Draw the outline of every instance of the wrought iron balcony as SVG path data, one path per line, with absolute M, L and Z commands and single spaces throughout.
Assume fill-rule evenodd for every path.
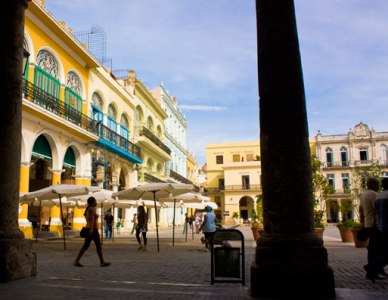
M 167 176 L 171 176 L 170 177 L 175 179 L 182 183 L 191 184 L 193 183 L 188 179 L 174 171 L 170 169 L 166 170 L 166 172 Z
M 128 140 L 109 128 L 104 125 L 93 120 L 95 124 L 96 128 L 97 135 L 103 139 L 104 139 L 117 146 L 121 149 L 132 154 L 137 157 L 140 157 L 140 148 L 136 145 L 132 143 Z
M 260 185 L 256 184 L 246 184 L 244 185 L 226 185 L 225 188 L 226 191 L 235 190 L 256 190 L 260 189 Z
M 23 90 L 24 94 L 24 98 L 30 101 L 61 118 L 70 122 L 89 132 L 94 134 L 103 139 L 108 141 L 123 150 L 137 157 L 140 157 L 140 148 L 104 125 L 78 111 L 69 105 L 61 101 L 38 87 L 32 83 L 25 80 Z
M 96 127 L 92 125 L 94 120 L 79 112 L 68 104 L 66 104 L 59 99 L 53 96 L 36 86 L 32 83 L 24 80 L 24 85 L 23 90 L 24 94 L 24 98 L 32 102 L 50 112 L 94 134 L 97 134 Z
M 144 173 L 144 181 L 147 182 L 166 182 L 148 173 Z
M 324 162 L 323 165 L 324 168 L 337 168 L 348 167 L 349 165 L 349 161 L 342 161 L 338 162 Z
M 156 145 L 168 154 L 170 155 L 171 153 L 171 151 L 169 147 L 168 147 L 156 136 L 147 128 L 144 125 L 139 133 L 139 135 L 142 135 L 146 137 L 150 140 Z

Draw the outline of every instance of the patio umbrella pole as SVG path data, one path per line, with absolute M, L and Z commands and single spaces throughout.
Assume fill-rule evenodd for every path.
M 115 233 L 114 235 L 115 221 L 115 203 L 113 203 L 113 212 L 112 216 L 113 215 L 112 230 L 112 242 L 114 242 L 114 237 Z
M 104 228 L 103 223 L 103 216 L 102 218 L 103 210 L 103 205 L 101 201 L 101 245 L 103 245 L 103 238 L 104 240 L 103 235 L 104 237 L 103 232 L 103 226 Z
M 38 238 L 39 228 L 41 222 L 40 218 L 41 212 L 41 200 L 39 201 L 38 216 L 36 228 L 36 243 L 38 242 Z
M 174 247 L 175 231 L 175 215 L 176 211 L 175 213 L 176 205 L 176 200 L 174 197 L 174 204 L 173 219 L 173 247 Z
M 65 232 L 64 223 L 63 212 L 61 198 L 61 194 L 58 194 L 60 206 L 61 221 L 62 223 L 63 238 L 64 246 L 64 250 L 66 250 L 66 241 Z
M 152 191 L 152 192 L 154 196 L 154 204 L 155 212 L 156 226 L 157 242 L 157 246 L 158 252 L 160 251 L 159 246 L 159 241 L 158 224 L 157 210 L 156 201 L 156 191 Z

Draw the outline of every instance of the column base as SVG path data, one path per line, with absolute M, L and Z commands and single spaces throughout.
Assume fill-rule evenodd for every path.
M 306 235 L 288 236 L 273 236 L 266 235 L 258 240 L 255 261 L 251 267 L 251 293 L 253 297 L 274 298 L 299 298 L 320 299 L 335 298 L 335 292 L 334 275 L 332 270 L 328 265 L 327 252 L 323 245 L 322 240 L 311 234 Z
M 23 278 L 27 277 L 36 276 L 36 253 L 30 251 L 31 249 L 31 240 L 19 239 L 0 239 L 0 282 L 6 282 Z

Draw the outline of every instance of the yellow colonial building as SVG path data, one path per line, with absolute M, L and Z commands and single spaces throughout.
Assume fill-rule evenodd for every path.
M 237 212 L 242 220 L 247 221 L 250 217 L 252 211 L 256 206 L 257 200 L 256 196 L 261 194 L 261 177 L 260 146 L 259 141 L 251 141 L 247 142 L 237 142 L 210 144 L 206 144 L 207 178 L 207 186 L 208 196 L 219 206 L 215 212 L 218 218 L 222 218 L 224 224 L 232 224 L 232 214 Z
M 130 133 L 134 131 L 134 114 L 135 102 L 133 97 L 113 79 L 111 75 L 91 53 L 73 36 L 72 31 L 66 24 L 55 19 L 45 8 L 41 2 L 31 1 L 26 12 L 24 48 L 30 53 L 28 69 L 25 76 L 22 110 L 22 142 L 20 191 L 25 193 L 60 183 L 95 185 L 117 190 L 120 183 L 124 188 L 137 184 L 137 177 L 134 173 L 134 164 L 141 164 L 140 148 L 130 141 Z M 19 224 L 26 237 L 32 237 L 32 229 L 36 227 L 62 234 L 60 213 L 58 207 L 44 208 L 39 214 L 38 207 L 22 205 L 20 209 Z M 84 223 L 83 210 L 75 208 L 64 215 L 67 228 L 80 229 Z

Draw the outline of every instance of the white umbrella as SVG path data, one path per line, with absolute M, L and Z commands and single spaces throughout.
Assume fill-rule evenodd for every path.
M 185 202 L 187 203 L 183 203 L 183 206 L 187 208 L 201 209 L 205 209 L 206 206 L 209 206 L 213 208 L 213 209 L 217 209 L 218 207 L 218 205 L 214 202 L 209 202 L 193 203 L 189 203 Z
M 94 191 L 98 191 L 100 188 L 92 186 L 76 185 L 62 184 L 58 184 L 53 186 L 52 186 L 28 193 L 20 197 L 19 201 L 22 203 L 26 203 L 30 200 L 32 202 L 35 200 L 46 200 L 59 199 L 60 212 L 61 216 L 63 234 L 64 248 L 66 251 L 66 245 L 64 225 L 62 205 L 62 197 L 74 196 L 79 195 L 84 195 Z
M 154 201 L 150 200 L 144 200 L 141 199 L 137 200 L 118 200 L 115 204 L 116 207 L 119 208 L 128 208 L 141 206 L 148 207 L 154 207 Z M 158 201 L 156 201 L 156 206 L 159 207 L 167 207 L 167 205 Z
M 175 235 L 175 217 L 176 203 L 177 199 L 183 206 L 186 203 L 194 203 L 198 204 L 204 201 L 208 201 L 211 199 L 208 197 L 200 195 L 202 194 L 198 194 L 191 192 L 183 194 L 166 198 L 159 198 L 158 201 L 163 202 L 169 206 L 170 206 L 172 202 L 174 210 L 173 213 L 173 245 L 174 247 Z M 187 229 L 186 231 L 186 242 L 187 240 Z M 187 226 L 186 221 L 185 219 L 185 223 L 184 226 Z
M 176 196 L 185 193 L 189 192 L 193 190 L 193 184 L 184 184 L 162 183 L 149 183 L 140 186 L 118 192 L 113 194 L 113 197 L 118 197 L 118 199 L 137 199 L 152 200 L 154 201 L 155 215 L 156 223 L 157 243 L 158 253 L 159 251 L 159 242 L 158 223 L 157 210 L 156 199 Z

